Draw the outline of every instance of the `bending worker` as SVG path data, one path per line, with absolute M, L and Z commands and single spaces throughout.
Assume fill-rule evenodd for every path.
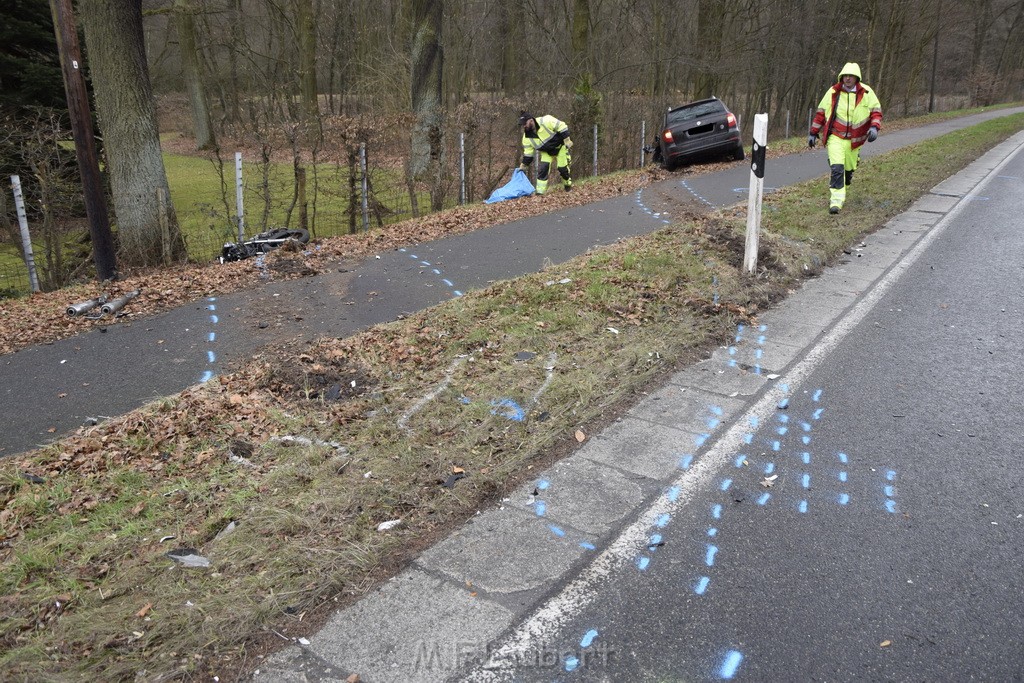
M 539 152 L 540 158 L 536 187 L 537 194 L 542 195 L 547 189 L 550 166 L 553 159 L 557 159 L 557 167 L 562 178 L 565 191 L 571 190 L 572 186 L 569 167 L 571 160 L 570 149 L 572 145 L 567 124 L 549 115 L 535 117 L 523 110 L 520 115 L 519 122 L 523 130 L 522 138 L 523 158 L 519 168 L 527 173 L 533 161 L 535 153 Z
M 846 187 L 851 184 L 853 174 L 858 164 L 861 146 L 866 142 L 876 141 L 882 120 L 881 105 L 874 91 L 868 86 L 860 82 L 861 72 L 857 63 L 846 63 L 839 75 L 839 81 L 828 89 L 819 104 L 811 125 L 808 140 L 808 147 L 814 148 L 820 131 L 824 128 L 824 139 L 831 171 L 830 178 L 830 214 L 838 214 L 843 205 L 846 197 Z

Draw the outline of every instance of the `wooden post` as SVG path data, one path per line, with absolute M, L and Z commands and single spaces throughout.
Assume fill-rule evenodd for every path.
M 754 115 L 754 125 L 749 198 L 748 203 L 746 236 L 744 260 L 744 269 L 747 273 L 756 274 L 763 191 L 763 180 L 765 171 L 766 143 L 768 120 L 767 113 Z
M 98 279 L 102 281 L 116 278 L 116 262 L 108 212 L 101 180 L 97 151 L 91 123 L 91 113 L 71 0 L 49 0 L 58 47 L 77 160 L 82 181 L 84 201 L 90 229 L 94 260 Z
M 243 188 L 242 161 L 242 154 L 236 151 L 235 156 L 236 195 L 236 213 L 238 240 L 239 245 L 245 241 L 244 217 Z

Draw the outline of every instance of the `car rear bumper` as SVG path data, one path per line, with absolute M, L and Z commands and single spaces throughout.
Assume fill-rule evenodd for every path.
M 725 133 L 718 133 L 701 137 L 696 139 L 691 138 L 664 146 L 663 155 L 666 159 L 674 161 L 687 157 L 695 157 L 714 154 L 726 154 L 733 151 L 742 144 L 740 130 L 732 130 Z

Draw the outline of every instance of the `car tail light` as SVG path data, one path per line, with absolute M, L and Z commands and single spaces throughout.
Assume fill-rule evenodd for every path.
M 673 136 L 671 130 L 667 129 L 662 133 L 662 137 L 665 142 L 670 144 L 674 142 Z
M 737 121 L 735 115 L 732 113 L 727 113 L 727 120 L 729 128 L 731 129 L 736 127 Z

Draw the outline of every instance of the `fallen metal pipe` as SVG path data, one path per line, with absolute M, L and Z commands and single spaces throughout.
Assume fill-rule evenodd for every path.
M 72 317 L 82 315 L 91 310 L 106 303 L 108 297 L 104 296 L 100 296 L 100 297 L 67 306 L 66 313 L 69 317 Z
M 111 314 L 116 313 L 122 309 L 129 301 L 139 295 L 141 290 L 134 290 L 103 305 L 100 311 L 104 314 Z

